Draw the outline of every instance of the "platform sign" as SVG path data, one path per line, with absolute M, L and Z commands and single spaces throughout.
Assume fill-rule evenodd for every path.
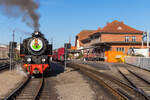
M 9 57 L 13 58 L 14 56 L 14 49 L 17 47 L 17 43 L 15 42 L 9 42 Z

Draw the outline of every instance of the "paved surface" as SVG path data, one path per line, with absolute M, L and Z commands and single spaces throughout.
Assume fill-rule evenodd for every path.
M 24 80 L 25 76 L 25 74 L 24 74 L 20 71 L 17 69 L 12 70 L 11 72 L 9 71 L 5 71 L 0 73 L 0 99 L 1 100 L 1 98 L 4 98 L 5 96 L 6 95 L 12 91 L 12 90 L 18 86 L 19 86 L 20 83 Z
M 97 84 L 97 83 L 81 73 L 79 70 L 77 70 L 67 67 L 66 72 L 61 64 L 56 63 L 52 63 L 51 66 L 51 72 L 48 72 L 45 76 L 49 85 L 49 95 L 52 100 L 111 100 L 113 99 L 110 93 L 109 95 L 108 92 L 102 87 Z M 1 97 L 3 96 L 12 90 L 19 85 L 20 81 L 21 83 L 25 75 L 26 74 L 19 70 L 21 69 L 19 67 L 18 69 L 11 72 L 4 72 L 0 74 L 0 81 L 1 79 L 0 86 L 0 93 Z M 84 64 L 90 65 L 95 67 L 96 68 L 107 71 L 110 71 L 110 69 L 108 65 L 103 63 L 87 62 L 85 63 L 84 61 Z
M 81 62 L 78 63 L 89 65 L 96 68 L 96 69 L 101 70 L 110 70 L 109 66 L 108 65 L 108 64 L 101 63 L 95 62 L 91 62 L 87 61 L 83 62 L 85 61 Z
M 81 73 L 79 72 L 81 71 L 77 70 L 67 67 L 66 71 L 64 72 L 63 66 L 60 66 L 62 65 L 56 63 L 52 63 L 51 69 L 52 67 L 52 73 L 47 78 L 49 82 L 50 88 L 50 90 L 49 88 L 51 95 L 50 93 L 50 98 L 52 98 L 52 100 L 112 100 L 112 96 L 110 96 L 104 88 L 99 86 L 97 83 Z

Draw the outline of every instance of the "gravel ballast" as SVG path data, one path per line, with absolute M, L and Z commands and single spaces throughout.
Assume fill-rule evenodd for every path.
M 67 68 L 67 69 L 68 70 L 63 73 L 55 77 L 53 77 L 53 81 L 54 80 L 57 82 L 55 87 L 56 89 L 56 91 L 59 96 L 58 95 L 58 100 L 95 100 L 94 97 L 94 93 L 87 81 L 83 79 L 83 77 L 76 71 L 72 71 L 72 69 L 71 68 Z
M 112 94 L 111 96 L 106 89 L 99 85 L 98 84 L 97 82 L 91 79 L 85 75 L 81 72 L 80 71 L 80 70 L 68 67 L 67 67 L 66 71 L 62 73 L 60 73 L 55 76 L 49 77 L 49 83 L 51 86 L 50 90 L 51 92 L 51 96 L 50 98 L 57 100 L 115 100 L 112 98 Z M 57 66 L 56 64 L 55 66 Z

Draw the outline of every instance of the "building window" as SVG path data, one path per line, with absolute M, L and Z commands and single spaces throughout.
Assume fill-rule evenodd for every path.
M 129 36 L 125 36 L 125 42 L 128 42 L 129 40 Z
M 94 37 L 96 38 L 95 39 L 99 38 L 99 35 L 98 35 Z
M 132 36 L 132 42 L 136 42 L 136 36 Z
M 125 52 L 125 48 L 116 48 L 117 51 L 122 51 L 124 53 Z
M 125 51 L 125 49 L 123 47 L 122 50 L 123 54 Z

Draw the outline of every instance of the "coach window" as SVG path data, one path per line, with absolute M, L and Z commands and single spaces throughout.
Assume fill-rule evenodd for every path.
M 129 40 L 129 36 L 125 36 L 125 42 L 128 42 Z
M 136 42 L 136 37 L 134 36 L 132 36 L 132 42 Z

